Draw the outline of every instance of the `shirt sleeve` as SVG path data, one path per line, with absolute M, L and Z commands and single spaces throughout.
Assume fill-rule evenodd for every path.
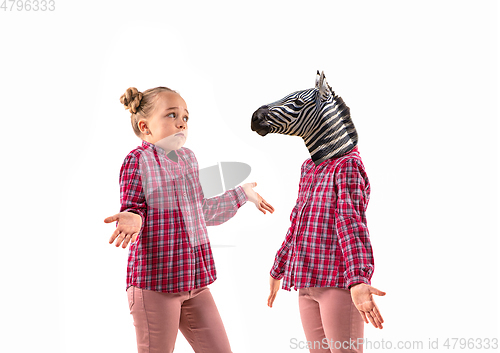
M 120 188 L 120 199 L 121 205 L 120 212 L 131 212 L 140 215 L 142 219 L 142 226 L 139 234 L 141 234 L 144 227 L 147 213 L 147 206 L 142 186 L 141 173 L 138 158 L 133 154 L 128 154 L 122 165 L 119 178 Z
M 234 216 L 239 208 L 247 202 L 248 197 L 240 185 L 235 188 L 227 191 L 221 195 L 210 198 L 203 198 L 202 205 L 205 221 L 207 226 L 214 226 L 222 224 Z M 200 192 L 203 193 L 201 185 L 199 185 Z
M 365 214 L 369 199 L 370 188 L 368 179 L 362 166 L 355 159 L 350 159 L 341 165 L 335 176 L 335 182 L 337 190 L 337 205 L 335 213 L 337 231 L 343 255 L 346 262 L 347 285 L 349 289 L 354 284 L 361 283 L 370 284 L 374 268 L 374 263 Z

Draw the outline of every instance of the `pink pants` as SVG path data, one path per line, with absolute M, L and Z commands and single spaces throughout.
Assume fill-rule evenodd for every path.
M 208 287 L 204 287 L 189 291 L 177 293 L 166 293 L 147 290 L 132 286 L 127 289 L 128 300 L 136 331 L 138 353 L 154 353 L 158 352 L 167 353 L 173 352 L 178 330 L 181 331 L 196 353 L 208 353 L 212 352 L 223 353 L 231 353 L 231 348 L 223 324 L 216 306 Z
M 310 342 L 310 352 L 319 353 L 329 353 L 333 352 L 352 353 L 363 353 L 363 347 L 362 342 L 364 331 L 364 322 L 359 312 L 353 304 L 349 290 L 332 287 L 310 287 L 299 289 L 299 307 L 301 319 L 307 341 Z

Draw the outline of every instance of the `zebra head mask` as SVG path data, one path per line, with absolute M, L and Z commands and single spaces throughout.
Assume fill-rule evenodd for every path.
M 349 152 L 357 145 L 358 139 L 357 133 L 350 116 L 350 110 L 344 102 L 341 97 L 337 96 L 328 84 L 324 74 L 317 71 L 315 88 L 294 92 L 275 102 L 261 107 L 253 113 L 251 124 L 252 130 L 263 136 L 269 133 L 277 133 L 302 137 L 314 163 L 318 165 L 327 159 L 339 157 Z

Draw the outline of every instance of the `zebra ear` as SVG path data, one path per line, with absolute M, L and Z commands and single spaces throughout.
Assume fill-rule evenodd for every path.
M 326 80 L 326 78 L 323 71 L 322 70 L 319 80 L 319 95 L 321 99 L 321 101 L 325 101 L 326 100 L 330 97 L 332 93 L 331 89 Z
M 315 88 L 318 89 L 319 89 L 320 77 L 320 73 L 318 69 L 317 72 L 315 83 Z

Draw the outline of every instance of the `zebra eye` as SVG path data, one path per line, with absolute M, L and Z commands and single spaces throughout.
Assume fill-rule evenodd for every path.
M 304 104 L 304 102 L 302 101 L 298 98 L 294 100 L 294 104 L 296 105 L 300 105 L 299 106 Z

